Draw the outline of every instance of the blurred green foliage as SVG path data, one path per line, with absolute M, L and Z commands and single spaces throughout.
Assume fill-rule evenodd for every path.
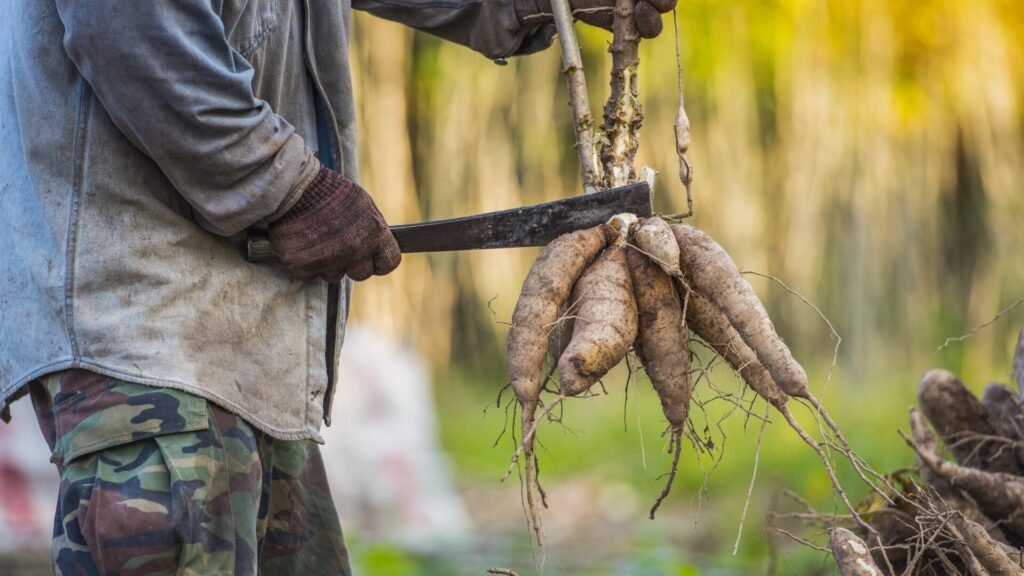
M 542 478 L 549 492 L 548 541 L 544 573 L 593 575 L 734 574 L 765 573 L 774 560 L 779 574 L 832 574 L 830 561 L 823 554 L 797 545 L 766 527 L 769 511 L 799 511 L 778 494 L 784 488 L 805 497 L 819 512 L 845 514 L 815 454 L 773 413 L 763 435 L 760 456 L 755 455 L 760 424 L 726 400 L 714 398 L 720 394 L 743 395 L 741 384 L 728 371 L 716 368 L 710 380 L 721 392 L 712 392 L 707 383 L 697 392 L 705 408 L 694 412 L 694 428 L 711 439 L 715 447 L 698 456 L 694 446 L 685 447 L 674 489 L 654 521 L 647 520 L 647 510 L 661 489 L 671 460 L 661 434 L 665 421 L 646 377 L 634 375 L 626 400 L 624 369 L 606 377 L 608 394 L 570 403 L 563 416 L 565 426 L 549 422 L 540 429 Z M 438 574 L 481 574 L 492 565 L 513 568 L 521 575 L 533 573 L 528 533 L 520 506 L 515 473 L 503 485 L 499 481 L 516 446 L 508 433 L 505 407 L 497 408 L 492 387 L 472 374 L 455 375 L 437 398 L 443 443 L 453 461 L 456 477 L 478 519 L 478 543 L 425 556 L 353 542 L 355 563 L 371 575 Z M 897 428 L 906 429 L 907 407 L 913 403 L 914 387 L 899 379 L 873 384 L 886 395 L 858 388 L 838 374 L 823 397 L 853 446 L 876 470 L 889 471 L 912 465 L 913 456 L 896 435 Z M 837 473 L 855 503 L 869 494 L 848 465 L 838 459 Z M 824 534 L 818 526 L 786 527 L 809 540 L 824 544 Z M 807 410 L 793 406 L 803 426 L 813 434 L 817 425 Z M 737 555 L 732 553 L 744 506 L 749 506 Z M 758 458 L 756 479 L 749 505 L 745 498 Z M 764 403 L 758 400 L 749 408 L 752 414 L 764 415 Z M 827 365 L 812 367 L 811 374 L 823 378 Z

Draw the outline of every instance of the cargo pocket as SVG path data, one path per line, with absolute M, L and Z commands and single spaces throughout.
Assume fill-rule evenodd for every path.
M 92 373 L 83 372 L 61 379 L 58 390 L 52 390 L 54 423 L 56 438 L 53 454 L 55 464 L 62 465 L 84 455 L 152 437 L 207 429 L 209 425 L 206 400 L 181 391 L 126 382 Z
M 250 495 L 254 487 L 244 458 L 237 459 L 228 454 L 225 444 L 232 442 L 214 422 L 208 429 L 188 434 L 161 435 L 153 439 L 158 447 L 169 477 L 171 514 L 181 547 L 178 556 L 178 573 L 187 574 L 248 576 L 256 573 L 257 565 L 255 528 L 257 499 Z M 216 418 L 211 410 L 211 420 Z

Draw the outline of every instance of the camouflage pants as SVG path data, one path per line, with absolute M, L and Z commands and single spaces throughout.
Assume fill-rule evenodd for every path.
M 310 441 L 281 441 L 253 429 L 244 420 L 198 397 L 183 392 L 129 383 L 77 369 L 48 376 L 31 384 L 30 392 L 41 428 L 49 444 L 61 478 L 52 545 L 53 562 L 58 575 L 98 574 L 145 575 L 350 574 L 347 552 L 317 445 Z

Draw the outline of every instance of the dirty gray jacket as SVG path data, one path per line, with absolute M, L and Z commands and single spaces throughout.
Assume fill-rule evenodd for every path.
M 358 179 L 348 47 L 350 5 L 436 34 L 496 58 L 537 50 L 551 43 L 551 25 L 521 28 L 509 0 L 0 0 L 0 209 L 0 408 L 5 408 L 27 382 L 51 372 L 78 367 L 130 381 L 185 390 L 220 404 L 278 439 L 319 438 L 318 429 L 329 408 L 331 378 L 347 315 L 348 283 L 338 289 L 320 281 L 296 282 L 279 263 L 250 264 L 241 252 L 248 235 L 287 210 L 323 162 L 353 179 Z

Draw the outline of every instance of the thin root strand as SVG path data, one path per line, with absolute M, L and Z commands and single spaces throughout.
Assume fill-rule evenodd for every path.
M 682 427 L 677 427 L 672 430 L 672 435 L 670 441 L 670 450 L 673 454 L 673 461 L 671 467 L 665 486 L 650 510 L 649 514 L 649 518 L 653 520 L 657 510 L 670 493 L 672 485 L 678 469 L 680 454 L 682 451 L 682 445 L 681 441 L 682 435 Z

